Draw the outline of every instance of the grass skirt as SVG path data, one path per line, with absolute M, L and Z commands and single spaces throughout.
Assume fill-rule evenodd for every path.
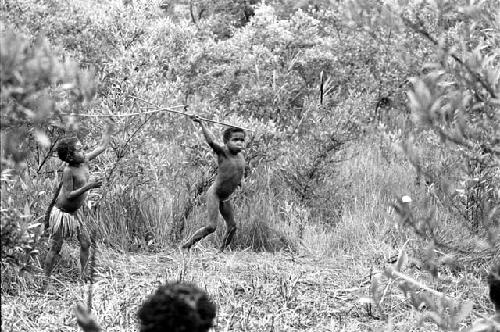
M 68 213 L 61 211 L 58 207 L 54 206 L 51 211 L 49 219 L 49 227 L 48 231 L 52 236 L 57 235 L 65 238 L 67 237 L 71 237 L 75 234 L 79 234 L 85 227 L 83 220 L 83 214 L 82 209 L 78 209 L 78 210 L 72 213 Z

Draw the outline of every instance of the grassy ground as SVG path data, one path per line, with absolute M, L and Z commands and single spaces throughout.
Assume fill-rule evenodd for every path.
M 179 280 L 192 281 L 209 292 L 217 304 L 218 310 L 215 331 L 381 331 L 387 329 L 387 319 L 381 319 L 380 311 L 359 301 L 360 297 L 367 296 L 370 283 L 371 263 L 353 255 L 338 255 L 332 259 L 286 253 L 257 253 L 246 251 L 230 252 L 221 254 L 214 250 L 199 247 L 187 254 L 172 250 L 155 254 L 125 254 L 105 249 L 99 252 L 98 276 L 93 288 L 93 310 L 105 331 L 137 331 L 136 314 L 139 304 L 164 280 Z M 76 331 L 76 321 L 73 311 L 74 305 L 78 302 L 86 303 L 88 287 L 78 280 L 78 252 L 76 246 L 64 246 L 61 260 L 55 271 L 51 291 L 43 291 L 41 287 L 26 287 L 18 296 L 2 295 L 2 331 Z M 388 292 L 386 311 L 395 331 L 434 331 L 432 325 L 414 328 L 418 313 L 411 309 L 399 291 Z M 448 278 L 449 284 L 439 286 L 458 296 L 472 296 L 481 303 L 486 293 L 486 286 L 479 280 L 463 275 L 459 278 Z M 42 278 L 41 271 L 34 283 L 41 286 Z M 484 312 L 488 308 L 478 305 L 478 309 Z

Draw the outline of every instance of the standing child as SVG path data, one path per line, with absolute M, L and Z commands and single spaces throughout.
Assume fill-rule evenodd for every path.
M 218 168 L 217 175 L 215 181 L 208 191 L 207 195 L 208 225 L 196 231 L 182 246 L 182 248 L 188 249 L 197 242 L 215 231 L 217 226 L 217 222 L 219 211 L 225 221 L 226 225 L 226 232 L 219 250 L 223 251 L 230 243 L 234 235 L 237 228 L 234 219 L 234 215 L 233 208 L 230 201 L 230 197 L 237 187 L 241 185 L 241 180 L 245 170 L 245 160 L 241 152 L 243 150 L 245 142 L 245 132 L 242 128 L 231 127 L 225 130 L 223 134 L 223 139 L 224 145 L 220 145 L 214 142 L 212 135 L 205 126 L 200 118 L 193 115 L 190 119 L 200 124 L 205 139 L 214 152 L 217 156 Z
M 104 152 L 110 141 L 111 125 L 108 124 L 102 138 L 102 142 L 96 149 L 89 153 L 85 154 L 82 148 L 81 142 L 75 137 L 62 139 L 57 146 L 56 150 L 60 159 L 68 164 L 63 170 L 62 187 L 56 202 L 50 213 L 48 231 L 51 236 L 51 246 L 45 260 L 45 274 L 50 277 L 53 267 L 55 258 L 59 253 L 61 249 L 65 238 L 72 237 L 75 233 L 80 244 L 80 254 L 81 274 L 83 279 L 89 255 L 90 239 L 86 225 L 83 219 L 83 214 L 80 208 L 84 202 L 90 189 L 98 188 L 102 186 L 102 181 L 97 181 L 89 182 L 89 171 L 88 162 Z

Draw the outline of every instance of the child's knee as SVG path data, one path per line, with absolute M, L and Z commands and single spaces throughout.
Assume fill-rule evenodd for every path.
M 62 238 L 60 239 L 54 239 L 51 244 L 50 251 L 57 254 L 58 253 L 61 251 L 63 243 L 63 239 Z
M 80 244 L 81 249 L 83 250 L 87 250 L 89 249 L 91 245 L 91 241 L 88 232 L 85 230 L 81 230 L 77 236 L 77 238 Z
M 89 250 L 89 249 L 91 245 L 91 243 L 89 239 L 85 238 L 81 238 L 79 242 L 80 242 L 80 248 L 83 250 Z

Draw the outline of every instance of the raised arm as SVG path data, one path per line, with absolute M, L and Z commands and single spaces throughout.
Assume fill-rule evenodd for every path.
M 97 146 L 94 150 L 90 152 L 85 155 L 86 160 L 91 160 L 93 159 L 106 150 L 107 146 L 109 145 L 111 133 L 112 131 L 112 123 L 108 122 L 102 137 L 102 140 L 99 146 Z
M 94 188 L 98 188 L 102 186 L 102 182 L 98 181 L 89 183 L 79 189 L 73 190 L 73 176 L 70 169 L 66 168 L 63 172 L 63 180 L 62 178 L 64 191 L 66 193 L 66 197 L 71 200 L 76 198 L 80 196 L 87 191 Z
M 224 148 L 220 145 L 215 142 L 212 134 L 206 127 L 202 121 L 198 116 L 192 114 L 191 118 L 193 121 L 199 123 L 201 127 L 205 139 L 209 145 L 214 151 L 215 153 L 219 154 L 224 153 Z

